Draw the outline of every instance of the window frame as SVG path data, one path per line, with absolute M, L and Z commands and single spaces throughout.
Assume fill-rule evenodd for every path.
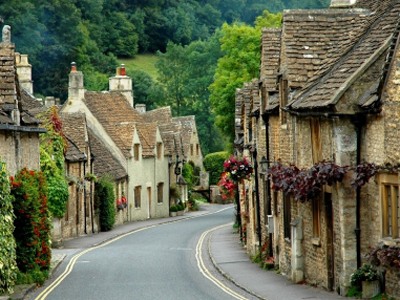
M 159 204 L 163 203 L 164 191 L 163 192 L 164 187 L 164 183 L 163 182 L 159 182 L 157 186 L 157 203 Z
M 399 175 L 397 174 L 381 173 L 383 174 L 379 174 L 380 207 L 381 209 L 381 237 L 387 239 L 400 239 L 400 210 L 399 187 Z M 392 198 L 393 193 L 395 193 L 397 197 Z
M 140 209 L 141 207 L 141 188 L 143 187 L 139 186 L 136 186 L 134 189 L 134 201 L 135 207 L 136 209 Z

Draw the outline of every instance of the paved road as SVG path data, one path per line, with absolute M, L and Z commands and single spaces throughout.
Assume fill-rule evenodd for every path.
M 71 250 L 55 278 L 29 297 L 32 299 L 163 299 L 236 299 L 224 291 L 226 285 L 244 295 L 248 299 L 253 298 L 231 285 L 215 272 L 204 254 L 204 264 L 223 284 L 222 289 L 208 279 L 200 272 L 196 258 L 196 247 L 200 238 L 204 232 L 219 225 L 228 223 L 233 221 L 233 208 L 231 207 L 220 212 L 183 221 L 153 227 L 124 236 L 110 243 L 96 248 Z M 50 293 L 43 297 L 43 292 L 55 280 L 59 282 Z M 65 278 L 59 276 L 71 271 Z M 206 242 L 203 246 L 205 254 Z

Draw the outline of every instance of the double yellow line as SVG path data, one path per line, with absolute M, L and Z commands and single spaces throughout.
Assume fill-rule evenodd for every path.
M 122 238 L 132 234 L 152 228 L 159 226 L 162 226 L 184 221 L 190 219 L 196 218 L 204 216 L 218 213 L 227 209 L 229 209 L 232 207 L 228 207 L 214 212 L 208 213 L 197 216 L 186 218 L 164 223 L 152 225 L 135 230 L 132 231 L 114 238 L 107 242 L 102 244 L 85 250 L 72 257 L 66 268 L 62 274 L 47 287 L 36 297 L 36 300 L 44 300 L 63 280 L 71 273 L 78 258 L 87 253 L 94 250 L 101 248 L 110 244 Z
M 228 226 L 232 225 L 232 223 L 228 223 L 220 226 L 218 226 L 207 231 L 202 234 L 196 246 L 196 253 L 195 255 L 197 262 L 198 267 L 203 276 L 210 280 L 213 283 L 226 293 L 237 299 L 243 300 L 247 300 L 248 299 L 239 294 L 235 292 L 231 289 L 226 286 L 220 281 L 212 275 L 208 269 L 206 267 L 202 258 L 202 250 L 204 242 L 205 239 L 208 234 L 218 229 Z

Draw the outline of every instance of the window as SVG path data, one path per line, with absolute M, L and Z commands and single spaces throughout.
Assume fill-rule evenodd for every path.
M 382 211 L 382 236 L 384 237 L 399 238 L 400 228 L 400 214 L 399 195 L 398 174 L 381 174 L 379 178 L 380 178 L 381 199 Z
M 160 161 L 162 157 L 162 143 L 157 143 L 157 157 Z
M 291 224 L 291 197 L 288 195 L 283 195 L 284 221 L 284 238 L 286 238 L 290 239 L 291 235 L 291 227 L 290 222 Z
M 140 208 L 141 206 L 141 186 L 137 186 L 136 188 L 135 186 L 134 192 L 135 204 L 135 208 Z
M 134 158 L 137 162 L 139 159 L 139 150 L 140 144 L 134 144 Z
M 317 197 L 312 200 L 313 222 L 313 237 L 315 238 L 319 238 L 320 236 L 320 199 L 321 201 L 320 197 Z
M 322 150 L 321 137 L 320 120 L 317 118 L 311 118 L 310 120 L 311 136 L 312 148 L 312 152 L 313 162 L 316 163 L 322 161 Z
M 192 157 L 194 154 L 193 144 L 190 145 L 190 151 Z
M 157 187 L 157 195 L 158 203 L 162 203 L 163 201 L 163 193 L 164 183 L 159 183 Z
M 200 149 L 199 144 L 196 144 L 196 154 L 198 157 L 200 153 Z

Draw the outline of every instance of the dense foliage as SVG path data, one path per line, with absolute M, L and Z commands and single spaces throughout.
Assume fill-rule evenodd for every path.
M 101 177 L 98 181 L 95 186 L 95 193 L 96 201 L 99 206 L 99 214 L 101 230 L 104 231 L 108 231 L 112 229 L 114 225 L 115 221 L 115 212 L 114 203 L 115 199 L 114 190 L 114 184 L 111 178 L 108 175 Z
M 14 222 L 15 228 L 14 234 L 17 245 L 17 264 L 20 271 L 28 273 L 35 270 L 48 270 L 50 266 L 51 256 L 51 223 L 47 200 L 47 192 L 46 179 L 42 173 L 24 168 L 17 174 L 15 178 L 11 177 L 11 192 L 14 197 L 13 207 L 16 218 Z
M 369 254 L 369 258 L 373 264 L 380 266 L 387 267 L 393 267 L 400 268 L 400 247 L 398 246 L 393 246 L 395 245 L 389 246 L 385 245 L 381 243 L 371 250 Z
M 55 106 L 53 106 L 39 117 L 43 120 L 43 126 L 47 129 L 47 133 L 41 134 L 40 153 L 40 162 L 41 170 L 47 181 L 49 209 L 53 216 L 61 218 L 64 216 L 66 209 L 66 204 L 69 197 L 68 184 L 64 176 L 64 154 L 67 148 L 67 143 L 62 131 L 62 122 L 57 113 Z
M 12 293 L 17 275 L 16 252 L 16 243 L 13 235 L 14 227 L 14 220 L 15 216 L 13 211 L 12 200 L 10 193 L 10 181 L 9 181 L 5 164 L 0 158 L 0 238 L 0 294 Z
M 331 185 L 335 182 L 341 182 L 345 174 L 349 169 L 349 167 L 341 167 L 332 162 L 323 161 L 315 164 L 308 170 L 306 169 L 300 169 L 294 165 L 284 166 L 279 162 L 269 169 L 269 175 L 273 184 L 273 189 L 277 191 L 281 190 L 286 194 L 293 194 L 295 199 L 303 202 L 310 199 L 314 198 L 320 194 L 324 185 Z
M 211 153 L 205 156 L 204 159 L 203 164 L 206 171 L 209 172 L 210 179 L 210 185 L 216 185 L 219 181 L 221 176 L 224 171 L 224 164 L 225 160 L 229 158 L 230 154 L 227 152 L 214 152 L 216 153 Z

